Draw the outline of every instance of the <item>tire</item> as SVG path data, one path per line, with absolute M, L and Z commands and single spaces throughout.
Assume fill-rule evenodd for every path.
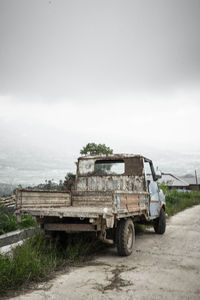
M 161 208 L 160 212 L 160 216 L 156 219 L 155 218 L 153 226 L 156 234 L 164 234 L 166 227 L 166 218 L 164 208 Z
M 116 234 L 116 241 L 118 254 L 121 256 L 129 256 L 132 252 L 134 247 L 135 241 L 135 234 L 134 225 L 131 219 L 123 219 L 118 222 Z

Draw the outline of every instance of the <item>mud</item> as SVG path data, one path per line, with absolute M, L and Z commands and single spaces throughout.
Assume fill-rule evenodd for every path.
M 176 215 L 168 220 L 167 229 L 165 235 L 158 235 L 154 234 L 153 229 L 148 229 L 143 233 L 139 233 L 136 237 L 135 249 L 132 255 L 128 257 L 118 257 L 115 248 L 110 248 L 104 253 L 100 255 L 92 262 L 82 267 L 71 268 L 71 271 L 65 274 L 61 274 L 49 282 L 38 285 L 34 291 L 16 297 L 11 299 L 19 300 L 68 299 L 66 300 L 92 299 L 121 299 L 125 300 L 140 299 L 182 299 L 200 299 L 200 287 L 199 283 L 200 275 L 200 206 L 196 206 Z

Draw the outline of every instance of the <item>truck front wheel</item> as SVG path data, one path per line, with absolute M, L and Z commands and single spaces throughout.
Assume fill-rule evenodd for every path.
M 132 253 L 135 241 L 135 234 L 134 225 L 131 219 L 123 219 L 118 222 L 116 234 L 116 241 L 118 253 L 121 256 L 128 256 Z
M 166 218 L 164 208 L 161 208 L 160 212 L 160 216 L 156 219 L 154 220 L 154 224 L 153 224 L 155 232 L 155 233 L 160 234 L 164 234 L 166 227 Z

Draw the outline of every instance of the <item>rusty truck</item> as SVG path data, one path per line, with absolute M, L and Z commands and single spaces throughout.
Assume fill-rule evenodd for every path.
M 65 191 L 47 191 L 23 189 L 16 190 L 16 213 L 19 218 L 23 215 L 29 214 L 36 217 L 42 228 L 47 232 L 63 231 L 68 232 L 96 232 L 100 239 L 106 242 L 112 242 L 116 244 L 119 256 L 127 256 L 131 254 L 133 250 L 135 242 L 135 231 L 134 224 L 139 223 L 153 225 L 156 234 L 164 234 L 166 226 L 165 212 L 166 206 L 164 194 L 158 185 L 157 180 L 160 176 L 159 172 L 155 171 L 153 164 L 151 160 L 141 155 L 115 154 L 107 155 L 83 156 L 78 158 L 76 177 L 74 185 L 71 190 Z

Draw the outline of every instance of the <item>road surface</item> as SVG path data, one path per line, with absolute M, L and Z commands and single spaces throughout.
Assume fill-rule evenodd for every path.
M 182 299 L 200 299 L 200 206 L 196 206 L 180 213 L 168 220 L 167 229 L 165 235 L 155 235 L 152 229 L 136 236 L 136 240 L 135 249 L 132 255 L 128 257 L 118 257 L 115 249 L 109 249 L 106 253 L 101 255 L 84 267 L 72 268 L 68 273 L 60 275 L 56 278 L 46 283 L 40 284 L 37 289 L 26 294 L 17 297 L 12 299 L 19 300 L 36 300 L 53 299 L 57 300 L 102 299 L 121 299 L 125 300 L 140 299 Z

